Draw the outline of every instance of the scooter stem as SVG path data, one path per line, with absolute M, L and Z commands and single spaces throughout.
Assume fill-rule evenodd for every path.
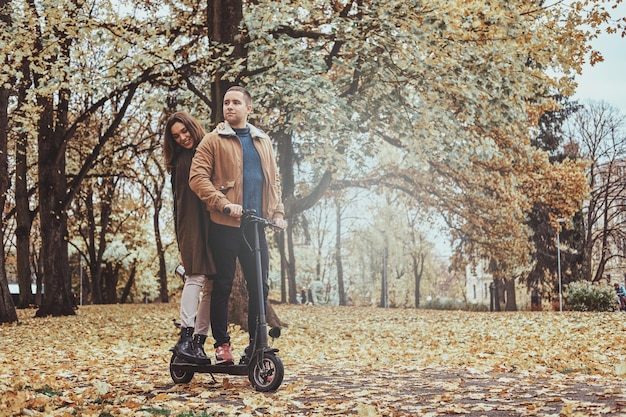
M 258 222 L 254 222 L 255 230 L 255 244 L 254 248 L 255 252 L 257 277 L 258 312 L 257 335 L 257 339 L 256 343 L 257 347 L 262 348 L 267 347 L 267 330 L 266 313 L 264 292 L 261 259 L 261 253 L 259 235 L 259 229 L 260 225 Z

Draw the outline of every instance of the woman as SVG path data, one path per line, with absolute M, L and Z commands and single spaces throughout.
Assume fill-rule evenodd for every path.
M 175 228 L 178 246 L 185 272 L 185 282 L 180 304 L 181 326 L 180 337 L 174 349 L 178 357 L 199 364 L 207 364 L 211 361 L 206 355 L 204 347 L 210 324 L 210 301 L 215 267 L 208 242 L 209 228 L 209 213 L 197 195 L 189 188 L 188 181 L 191 162 L 197 147 L 205 133 L 198 121 L 185 112 L 176 112 L 171 116 L 166 125 L 164 137 L 164 151 L 166 167 L 171 174 L 171 181 L 174 198 L 174 214 Z M 199 303 L 201 291 L 203 297 Z

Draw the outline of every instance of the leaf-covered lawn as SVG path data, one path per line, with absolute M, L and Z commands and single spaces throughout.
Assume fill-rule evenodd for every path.
M 103 416 L 133 415 L 208 416 L 250 415 L 301 416 L 356 415 L 361 416 L 430 416 L 453 415 L 488 416 L 530 415 L 593 416 L 621 415 L 626 412 L 626 313 L 555 313 L 551 312 L 481 313 L 342 307 L 275 306 L 277 313 L 289 326 L 274 344 L 285 366 L 285 380 L 277 392 L 268 394 L 256 393 L 245 377 L 215 374 L 217 385 L 208 374 L 196 374 L 189 385 L 174 385 L 169 374 L 170 349 L 178 337 L 172 320 L 178 317 L 178 305 L 174 304 L 83 306 L 75 317 L 33 319 L 34 310 L 20 312 L 21 323 L 0 326 L 0 415 Z M 238 355 L 247 342 L 247 334 L 233 328 L 233 344 Z

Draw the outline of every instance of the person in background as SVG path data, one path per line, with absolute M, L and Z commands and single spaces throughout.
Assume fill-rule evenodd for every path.
M 626 311 L 626 289 L 623 284 L 615 283 L 614 284 L 614 289 L 618 297 L 619 302 L 620 306 L 620 310 Z
M 210 242 L 216 265 L 216 271 L 211 302 L 211 325 L 215 341 L 217 362 L 232 362 L 233 358 L 228 329 L 228 303 L 232 287 L 237 258 L 242 268 L 248 291 L 248 325 L 250 340 L 249 347 L 253 347 L 257 325 L 258 295 L 261 289 L 266 303 L 269 290 L 268 278 L 269 266 L 269 254 L 265 232 L 260 228 L 261 261 L 263 288 L 257 289 L 255 255 L 245 241 L 253 242 L 254 228 L 240 229 L 240 220 L 244 209 L 255 209 L 257 215 L 271 220 L 282 228 L 286 227 L 279 175 L 271 141 L 267 134 L 248 122 L 248 117 L 252 109 L 252 99 L 248 91 L 242 87 L 237 86 L 229 88 L 223 99 L 224 128 L 207 134 L 198 147 L 192 163 L 189 181 L 190 187 L 206 205 L 211 215 Z M 243 362 L 250 348 L 245 349 Z
M 171 175 L 174 207 L 174 222 L 177 241 L 184 271 L 185 280 L 180 305 L 181 330 L 179 339 L 174 348 L 176 355 L 186 361 L 207 365 L 210 361 L 203 348 L 210 328 L 210 305 L 212 281 L 215 267 L 209 244 L 209 214 L 204 205 L 197 196 L 189 187 L 189 173 L 192 159 L 198 145 L 205 133 L 199 122 L 187 113 L 181 111 L 173 114 L 167 122 L 164 135 L 164 151 L 166 168 Z

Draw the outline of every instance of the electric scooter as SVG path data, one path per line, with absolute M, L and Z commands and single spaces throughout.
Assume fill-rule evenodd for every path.
M 246 352 L 246 360 L 242 359 L 239 364 L 209 364 L 203 365 L 187 362 L 177 356 L 176 352 L 171 347 L 172 355 L 170 362 L 170 374 L 175 384 L 189 383 L 193 377 L 195 373 L 209 373 L 215 381 L 213 374 L 248 375 L 248 379 L 256 390 L 262 392 L 275 391 L 281 385 L 284 375 L 284 366 L 277 354 L 279 350 L 268 346 L 268 334 L 273 339 L 280 337 L 280 328 L 273 328 L 268 332 L 265 303 L 264 299 L 261 264 L 261 252 L 259 240 L 259 228 L 269 226 L 280 229 L 275 223 L 255 215 L 256 210 L 245 210 L 241 218 L 241 226 L 242 232 L 250 225 L 255 226 L 254 237 L 254 245 L 251 249 L 255 251 L 258 290 L 258 302 L 259 310 L 254 346 L 250 346 L 251 352 Z

